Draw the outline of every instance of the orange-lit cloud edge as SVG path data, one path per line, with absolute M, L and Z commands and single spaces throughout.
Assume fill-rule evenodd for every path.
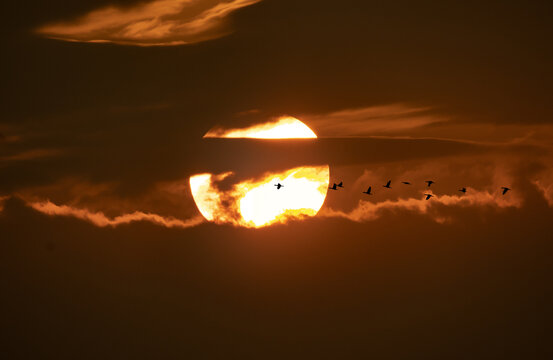
M 166 217 L 151 213 L 147 213 L 139 211 L 120 215 L 113 218 L 108 217 L 102 212 L 92 212 L 85 208 L 80 208 L 64 205 L 58 205 L 48 200 L 44 201 L 30 202 L 26 204 L 35 210 L 48 215 L 56 216 L 68 216 L 87 221 L 99 227 L 105 227 L 109 226 L 114 227 L 124 224 L 128 224 L 132 222 L 143 221 L 149 222 L 169 228 L 189 228 L 201 224 L 205 220 L 200 216 L 185 220 L 177 219 L 173 217 Z
M 9 196 L 0 196 L 0 214 L 4 209 L 4 205 L 5 201 L 6 201 L 11 197 Z
M 402 198 L 395 200 L 387 200 L 379 202 L 372 202 L 365 200 L 359 200 L 358 205 L 352 210 L 347 212 L 333 209 L 328 207 L 322 210 L 319 216 L 326 217 L 335 217 L 347 219 L 356 222 L 364 222 L 376 220 L 388 212 L 392 212 L 401 210 L 408 211 L 420 214 L 428 214 L 437 222 L 442 223 L 452 220 L 436 214 L 430 214 L 431 209 L 441 205 L 448 207 L 463 207 L 492 206 L 499 209 L 511 207 L 518 208 L 522 206 L 523 202 L 521 198 L 516 196 L 505 197 L 498 192 L 480 191 L 471 188 L 467 188 L 468 191 L 466 195 L 437 195 L 430 191 L 424 191 L 434 196 L 429 200 L 425 200 L 422 192 L 420 198 Z
M 470 194 L 460 196 L 454 195 L 436 195 L 430 200 L 425 200 L 421 197 L 417 198 L 412 197 L 374 202 L 359 200 L 358 205 L 351 211 L 336 210 L 329 207 L 322 208 L 319 212 L 304 208 L 297 211 L 292 210 L 280 217 L 276 218 L 267 225 L 282 223 L 292 220 L 300 220 L 315 215 L 325 218 L 341 218 L 356 222 L 365 222 L 374 221 L 388 214 L 392 214 L 397 211 L 406 211 L 429 216 L 438 223 L 446 223 L 454 221 L 454 218 L 445 217 L 431 210 L 444 206 L 448 208 L 460 207 L 464 208 L 488 206 L 499 209 L 506 208 L 522 208 L 523 200 L 519 197 L 510 197 L 502 196 L 498 192 L 480 191 L 469 188 Z M 205 223 L 205 216 L 210 221 L 220 224 L 231 224 L 244 227 L 258 228 L 255 223 L 249 223 L 239 216 L 235 207 L 232 211 L 224 210 L 222 214 L 227 217 L 210 218 L 210 212 L 202 212 L 203 216 L 198 216 L 183 220 L 172 217 L 166 217 L 153 213 L 138 211 L 123 214 L 110 218 L 102 212 L 88 210 L 87 208 L 56 204 L 48 200 L 42 201 L 26 201 L 26 205 L 39 212 L 51 216 L 62 216 L 71 217 L 86 221 L 98 227 L 114 227 L 135 222 L 150 222 L 156 225 L 169 228 L 189 228 Z M 4 209 L 4 202 L 11 197 L 6 196 L 0 198 L 0 214 Z M 214 201 L 213 205 L 219 206 L 222 198 L 218 197 L 210 200 Z M 553 207 L 551 199 L 547 198 L 549 205 Z M 218 181 L 223 178 L 216 176 Z M 222 210 L 216 207 L 216 211 Z M 221 215 L 216 212 L 217 217 Z
M 232 12 L 244 7 L 257 3 L 262 0 L 152 0 L 148 2 L 142 2 L 130 7 L 119 7 L 109 6 L 94 10 L 83 16 L 72 20 L 49 24 L 36 29 L 37 33 L 46 37 L 59 40 L 74 42 L 105 43 L 114 43 L 124 45 L 147 46 L 166 46 L 191 44 L 218 38 L 228 34 L 229 30 L 225 25 L 225 21 Z

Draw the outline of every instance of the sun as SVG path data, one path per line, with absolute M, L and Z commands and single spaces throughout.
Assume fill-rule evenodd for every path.
M 229 188 L 222 190 L 221 183 L 237 175 L 233 172 L 227 172 L 219 174 L 204 173 L 190 176 L 190 187 L 193 198 L 201 214 L 209 221 L 217 223 L 228 223 L 239 226 L 257 228 L 279 223 L 284 223 L 290 220 L 315 216 L 324 204 L 328 188 L 330 171 L 329 165 L 309 165 L 273 172 L 263 173 L 256 177 L 236 182 Z M 290 117 L 282 117 L 278 120 L 241 129 L 221 129 L 209 131 L 203 138 L 241 138 L 274 139 L 317 138 L 316 134 L 306 125 L 296 118 Z M 273 185 L 281 183 L 283 188 L 278 189 Z
M 317 135 L 305 124 L 299 120 L 293 117 L 285 116 L 287 117 L 281 117 L 274 121 L 262 124 L 254 125 L 246 128 L 236 129 L 230 129 L 226 130 L 222 129 L 211 129 L 203 138 L 245 138 L 268 139 L 283 139 L 306 138 L 317 138 Z
M 190 186 L 193 197 L 200 212 L 208 221 L 213 221 L 217 223 L 230 223 L 236 225 L 248 227 L 261 227 L 277 223 L 283 223 L 291 219 L 300 219 L 306 217 L 315 216 L 322 206 L 325 200 L 329 182 L 329 166 L 308 166 L 295 168 L 277 173 L 266 173 L 255 179 L 251 179 L 234 184 L 230 190 L 221 191 L 218 185 L 224 179 L 235 174 L 225 173 L 216 175 L 207 173 L 190 176 Z M 285 186 L 277 191 L 274 185 L 279 183 Z

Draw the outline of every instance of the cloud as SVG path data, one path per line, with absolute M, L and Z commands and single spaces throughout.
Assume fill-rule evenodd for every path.
M 62 204 L 72 209 L 85 209 L 90 213 L 100 213 L 109 219 L 116 218 L 120 214 L 132 214 L 138 211 L 149 214 L 157 214 L 165 218 L 190 218 L 197 214 L 193 204 L 186 180 L 179 179 L 175 181 L 157 182 L 151 184 L 137 192 L 128 192 L 128 185 L 116 181 L 102 182 L 93 182 L 81 177 L 66 177 L 49 184 L 22 188 L 12 194 L 26 203 L 44 203 L 46 199 L 53 204 Z
M 363 136 L 378 134 L 396 133 L 400 131 L 408 130 L 439 122 L 443 122 L 447 120 L 430 112 L 431 108 L 425 107 L 413 107 L 402 104 L 391 104 L 386 105 L 342 110 L 328 114 L 303 116 L 302 119 L 320 135 L 336 137 L 345 136 Z
M 188 44 L 196 43 L 221 37 L 229 33 L 229 29 L 225 25 L 225 21 L 229 14 L 238 9 L 257 3 L 262 0 L 153 0 L 146 3 L 142 2 L 131 7 L 122 8 L 110 6 L 94 10 L 83 16 L 76 19 L 46 25 L 36 29 L 38 33 L 49 38 L 67 41 L 101 43 L 111 43 L 140 46 L 164 46 Z
M 60 150 L 52 149 L 32 149 L 34 150 L 29 150 L 21 152 L 16 154 L 3 156 L 0 157 L 0 162 L 21 161 L 31 160 L 55 156 L 60 154 L 61 152 Z
M 439 113 L 435 108 L 426 106 L 413 106 L 401 103 L 339 110 L 331 113 L 313 114 L 305 114 L 300 116 L 300 120 L 304 121 L 321 137 L 375 137 L 405 139 L 418 139 L 455 141 L 485 145 L 527 145 L 550 148 L 552 147 L 553 128 L 551 124 L 521 123 L 507 123 L 501 124 L 476 122 L 470 119 L 456 117 Z
M 357 222 L 371 221 L 384 217 L 400 217 L 405 213 L 420 214 L 439 222 L 447 222 L 462 219 L 466 214 L 466 209 L 484 214 L 507 208 L 523 208 L 535 199 L 536 191 L 528 179 L 534 179 L 535 171 L 544 168 L 539 160 L 529 163 L 527 154 L 521 153 L 515 156 L 504 151 L 495 151 L 487 153 L 459 155 L 429 159 L 419 159 L 335 168 L 334 170 L 349 191 L 329 196 L 325 207 L 320 211 L 320 216 L 344 218 Z M 514 189 L 503 196 L 501 192 L 502 185 Z M 372 186 L 373 196 L 362 195 L 368 186 Z M 381 186 L 391 179 L 391 189 L 385 189 Z M 429 201 L 423 199 L 426 192 L 434 195 Z M 436 182 L 429 188 L 424 181 L 430 179 Z M 467 190 L 466 195 L 458 191 L 464 186 Z M 411 185 L 405 185 L 401 181 L 409 181 Z
M 0 196 L 0 211 L 1 213 L 4 209 L 4 205 L 5 201 L 9 199 L 11 197 L 9 196 Z
M 494 206 L 499 208 L 512 207 L 521 207 L 522 203 L 521 199 L 514 197 L 506 197 L 501 195 L 497 192 L 493 193 L 486 191 L 477 191 L 469 188 L 467 195 L 460 196 L 444 195 L 435 195 L 429 201 L 422 198 L 411 198 L 392 200 L 387 200 L 379 202 L 372 202 L 364 200 L 360 200 L 356 208 L 350 211 L 335 210 L 331 208 L 325 208 L 320 212 L 320 216 L 345 218 L 357 222 L 363 222 L 377 219 L 387 213 L 391 213 L 402 210 L 414 212 L 421 214 L 429 214 L 430 210 L 438 205 L 443 205 L 449 207 Z M 435 221 L 442 223 L 448 219 L 440 214 L 432 214 Z
M 9 143 L 14 143 L 20 140 L 21 138 L 20 136 L 14 135 L 7 136 L 1 133 L 0 134 L 0 142 Z
M 84 208 L 77 208 L 65 205 L 58 205 L 48 201 L 36 202 L 27 203 L 27 205 L 42 213 L 53 216 L 70 216 L 87 221 L 97 226 L 102 227 L 112 226 L 113 227 L 123 224 L 139 221 L 145 221 L 170 228 L 188 228 L 201 224 L 205 221 L 200 215 L 186 220 L 182 220 L 171 217 L 166 217 L 151 213 L 146 213 L 138 211 L 117 216 L 113 218 L 109 218 L 102 212 L 92 212 Z
M 549 206 L 553 208 L 553 167 L 550 167 L 539 173 L 537 179 L 533 181 L 534 184 L 543 195 Z
M 154 183 L 148 189 L 144 189 L 138 194 L 120 194 L 123 185 L 117 182 L 90 182 L 83 178 L 69 177 L 50 184 L 21 189 L 12 195 L 20 199 L 28 206 L 39 212 L 53 216 L 68 216 L 87 221 L 99 227 L 113 227 L 123 224 L 140 221 L 145 221 L 169 228 L 186 228 L 198 225 L 203 222 L 203 217 L 197 213 L 193 206 L 185 181 L 181 180 L 175 181 Z

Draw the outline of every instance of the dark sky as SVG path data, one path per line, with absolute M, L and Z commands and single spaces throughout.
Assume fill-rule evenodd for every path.
M 553 223 L 553 8 L 548 1 L 388 1 L 264 0 L 237 8 L 201 28 L 197 15 L 235 1 L 197 0 L 181 11 L 169 12 L 167 2 L 121 0 L 51 1 L 2 2 L 2 87 L 0 129 L 0 274 L 3 351 L 9 359 L 74 358 L 194 358 L 371 358 L 382 359 L 443 358 L 454 359 L 545 359 L 547 292 L 550 288 Z M 329 194 L 318 217 L 257 229 L 201 222 L 187 182 L 190 174 L 235 171 L 245 179 L 265 171 L 329 163 L 332 181 L 343 180 L 347 188 Z M 212 126 L 233 127 L 264 122 L 281 115 L 295 116 L 312 128 L 321 139 L 276 141 L 201 139 Z M 102 226 L 97 219 L 114 219 L 138 212 L 182 220 L 189 226 L 169 228 L 157 221 L 135 221 L 115 226 Z M 434 179 L 435 200 L 420 201 L 426 179 Z M 48 201 L 58 209 L 57 215 L 32 205 Z M 371 198 L 360 197 L 369 184 L 376 190 Z M 384 192 L 381 185 L 393 178 L 393 191 Z M 460 187 L 470 188 L 465 199 L 458 193 Z M 502 197 L 500 186 L 513 189 Z M 414 186 L 399 186 L 408 179 Z

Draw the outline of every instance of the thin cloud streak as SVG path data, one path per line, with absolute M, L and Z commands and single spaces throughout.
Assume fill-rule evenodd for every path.
M 4 209 L 4 205 L 5 201 L 9 199 L 11 197 L 9 196 L 0 196 L 0 214 Z
M 302 117 L 307 123 L 311 127 L 319 134 L 323 137 L 337 137 L 364 136 L 378 134 L 390 134 L 421 127 L 431 124 L 446 121 L 447 119 L 430 113 L 431 108 L 427 107 L 412 107 L 402 104 L 391 104 L 386 105 L 342 110 L 328 114 L 316 115 L 307 115 Z
M 545 199 L 550 207 L 553 207 L 553 168 L 549 168 L 539 174 L 537 179 L 532 182 L 542 194 Z
M 20 136 L 12 135 L 9 136 L 4 134 L 0 132 L 0 143 L 14 143 L 20 140 L 21 139 Z
M 177 219 L 173 217 L 164 217 L 156 214 L 137 211 L 112 218 L 107 217 L 103 212 L 92 212 L 84 208 L 77 208 L 65 205 L 58 205 L 48 201 L 34 202 L 27 203 L 28 206 L 42 213 L 53 216 L 69 216 L 84 220 L 100 227 L 106 227 L 108 226 L 115 227 L 119 225 L 140 221 L 146 221 L 169 228 L 187 228 L 196 226 L 204 222 L 204 218 L 199 215 L 190 219 L 184 220 Z
M 124 45 L 147 46 L 165 46 L 191 44 L 218 38 L 230 33 L 225 21 L 231 12 L 256 3 L 262 0 L 154 0 L 127 8 L 119 8 L 110 6 L 94 10 L 79 18 L 46 25 L 37 29 L 37 33 L 49 38 L 72 42 L 113 43 Z
M 426 200 L 422 198 L 412 198 L 393 200 L 387 200 L 375 203 L 368 201 L 360 200 L 357 207 L 348 212 L 329 208 L 323 208 L 318 216 L 343 218 L 358 222 L 364 222 L 378 219 L 387 212 L 391 212 L 403 210 L 423 214 L 427 214 L 431 208 L 439 204 L 450 207 L 457 206 L 461 207 L 482 206 L 494 206 L 498 208 L 514 207 L 519 208 L 522 206 L 522 200 L 515 197 L 504 197 L 497 193 L 491 193 L 487 191 L 477 191 L 468 188 L 469 194 L 461 196 L 441 195 L 434 195 L 431 200 Z M 434 219 L 438 222 L 443 222 L 443 217 L 438 216 Z
M 42 158 L 50 157 L 59 155 L 62 151 L 55 149 L 34 149 L 32 150 L 24 151 L 20 153 L 0 157 L 0 162 L 23 161 L 32 160 Z

